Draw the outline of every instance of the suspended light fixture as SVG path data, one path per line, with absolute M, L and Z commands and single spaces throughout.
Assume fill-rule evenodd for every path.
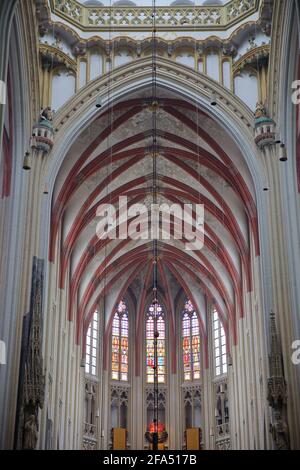
M 23 169 L 27 171 L 31 169 L 32 163 L 32 157 L 29 151 L 28 150 L 25 154 L 23 162 Z
M 157 91 L 156 87 L 157 81 L 156 50 L 156 0 L 153 0 L 152 7 L 153 7 L 152 16 L 153 20 L 152 37 L 152 98 L 150 108 L 152 115 L 152 149 L 153 171 L 153 184 L 152 188 L 153 200 L 153 204 L 157 204 L 157 158 L 158 154 L 157 143 L 157 112 L 159 105 L 157 98 Z M 158 450 L 158 395 L 159 391 L 158 386 L 158 342 L 159 334 L 157 326 L 158 314 L 157 285 L 157 241 L 154 237 L 153 244 L 153 296 L 154 318 L 154 362 L 153 366 L 154 376 L 154 413 L 153 420 L 152 447 L 153 451 Z
M 287 153 L 286 148 L 284 144 L 282 144 L 280 145 L 280 149 L 279 160 L 282 162 L 286 162 L 288 160 L 287 155 Z
M 275 144 L 281 144 L 281 137 L 280 132 L 276 132 L 275 135 Z
M 48 193 L 49 195 L 49 190 L 47 182 L 46 184 L 45 182 L 44 187 L 43 194 L 47 195 Z
M 99 96 L 97 96 L 95 105 L 98 109 L 102 107 L 102 98 Z
M 217 104 L 217 97 L 215 92 L 213 91 L 211 91 L 210 96 L 210 102 L 211 106 L 216 106 Z

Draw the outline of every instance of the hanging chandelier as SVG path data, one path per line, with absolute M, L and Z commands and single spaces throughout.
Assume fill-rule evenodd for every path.
M 152 439 L 152 447 L 154 451 L 158 449 L 159 436 L 158 429 L 158 346 L 159 333 L 157 327 L 157 321 L 159 313 L 159 306 L 157 296 L 157 264 L 158 256 L 157 241 L 155 238 L 153 241 L 153 302 L 152 302 L 154 318 L 154 363 L 153 367 L 154 373 L 154 411 L 152 431 L 151 433 Z M 158 107 L 157 92 L 157 77 L 156 54 L 156 0 L 153 0 L 153 7 L 152 16 L 153 20 L 152 37 L 152 97 L 151 108 L 152 116 L 152 153 L 153 175 L 153 184 L 152 188 L 153 204 L 157 203 L 157 133 L 157 111 Z

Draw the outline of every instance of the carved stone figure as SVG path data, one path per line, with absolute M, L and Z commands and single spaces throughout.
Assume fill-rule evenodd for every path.
M 24 429 L 24 439 L 23 448 L 26 449 L 30 450 L 34 450 L 36 447 L 38 436 L 38 430 L 37 425 L 36 418 L 34 414 L 30 414 L 25 420 Z
M 48 107 L 41 110 L 40 119 L 41 122 L 46 120 L 50 122 L 52 122 L 53 118 L 53 112 L 50 107 Z
M 274 424 L 270 424 L 270 431 L 272 435 L 275 446 L 277 450 L 288 450 L 289 448 L 289 434 L 288 427 L 286 423 L 282 418 L 280 412 L 275 412 L 275 417 L 274 415 L 275 420 Z
M 24 366 L 24 380 L 22 386 L 22 401 L 19 424 L 17 448 L 26 449 L 35 449 L 37 442 L 39 430 L 38 427 L 38 417 L 39 409 L 42 409 L 44 404 L 45 382 L 45 378 L 43 368 L 43 360 L 41 348 L 42 338 L 41 332 L 42 318 L 42 305 L 44 261 L 35 257 L 33 262 L 32 279 L 30 319 L 28 337 L 28 343 L 26 346 L 26 358 Z
M 256 105 L 255 116 L 255 118 L 259 118 L 263 116 L 267 116 L 267 114 L 266 107 L 260 102 L 259 101 Z
M 270 353 L 269 358 L 270 376 L 268 380 L 268 401 L 272 411 L 272 417 L 269 429 L 273 439 L 274 446 L 276 450 L 286 450 L 290 448 L 289 433 L 287 418 L 287 412 L 286 408 L 287 398 L 286 385 L 282 363 L 282 354 L 280 340 L 277 330 L 275 316 L 274 312 L 270 312 Z
M 248 42 L 249 42 L 250 47 L 249 50 L 255 47 L 257 47 L 257 44 L 255 42 L 255 37 L 250 37 Z

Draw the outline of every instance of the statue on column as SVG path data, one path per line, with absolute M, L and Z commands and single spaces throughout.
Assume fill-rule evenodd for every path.
M 17 447 L 22 449 L 31 450 L 35 449 L 37 444 L 39 429 L 38 421 L 39 409 L 43 409 L 44 401 L 45 379 L 43 368 L 42 347 L 42 317 L 43 295 L 43 261 L 34 256 L 32 276 L 31 301 L 28 323 L 28 331 L 26 341 L 26 347 L 24 369 L 24 379 L 21 385 L 22 389 L 21 405 L 18 434 L 18 442 Z
M 289 433 L 287 423 L 283 420 L 280 412 L 275 412 L 274 415 L 274 424 L 270 424 L 270 431 L 272 435 L 276 450 L 288 450 L 289 448 Z
M 288 450 L 290 447 L 289 432 L 287 418 L 287 411 L 286 407 L 287 399 L 287 393 L 283 367 L 282 362 L 282 352 L 276 325 L 275 314 L 271 311 L 270 318 L 270 351 L 269 360 L 270 376 L 268 379 L 268 401 L 272 411 L 272 415 L 270 427 L 269 429 L 273 439 L 274 446 L 276 450 Z
M 256 109 L 254 113 L 254 130 L 255 142 L 261 150 L 262 149 L 267 146 L 274 145 L 275 141 L 275 123 L 268 114 L 266 107 L 262 102 L 257 102 Z
M 42 151 L 44 155 L 48 155 L 51 151 L 53 147 L 54 143 L 54 132 L 53 127 L 54 111 L 50 107 L 46 107 L 41 109 L 39 116 L 38 121 L 33 127 L 31 142 L 31 146 L 32 150 Z
M 255 114 L 255 118 L 260 118 L 266 116 L 267 116 L 267 112 L 266 107 L 262 102 L 257 102 L 255 111 L 254 116 Z
M 39 121 L 42 123 L 44 121 L 52 122 L 53 120 L 53 114 L 54 114 L 50 107 L 46 107 L 45 109 L 41 108 L 41 111 Z
M 36 417 L 34 414 L 30 414 L 26 419 L 25 417 L 24 430 L 23 449 L 33 450 L 37 447 L 36 446 L 38 438 L 38 427 Z

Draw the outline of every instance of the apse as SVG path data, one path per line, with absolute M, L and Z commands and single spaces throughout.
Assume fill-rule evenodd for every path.
M 170 385 L 176 376 L 186 391 L 184 409 L 186 425 L 199 427 L 204 418 L 199 387 L 206 370 L 214 367 L 214 374 L 223 380 L 227 373 L 230 350 L 238 344 L 238 322 L 245 315 L 243 297 L 251 291 L 254 260 L 260 254 L 256 207 L 256 190 L 247 160 L 234 138 L 214 115 L 214 108 L 208 103 L 205 107 L 165 86 L 157 85 L 154 105 L 152 85 L 143 86 L 110 102 L 104 94 L 101 108 L 95 108 L 95 101 L 91 102 L 94 116 L 75 137 L 61 162 L 53 190 L 49 245 L 49 261 L 54 264 L 59 288 L 67 300 L 65 315 L 74 328 L 74 342 L 84 353 L 90 384 L 97 378 L 100 370 L 105 371 L 107 392 L 111 398 L 110 422 L 113 429 L 131 429 L 133 425 L 130 415 L 130 388 L 133 380 L 141 380 L 146 397 L 145 420 L 137 425 L 151 428 L 154 411 L 152 363 L 153 359 L 153 330 L 151 326 L 151 305 L 153 301 L 153 280 L 156 275 L 156 296 L 162 312 L 158 355 L 159 365 L 158 383 L 160 396 L 159 420 L 164 426 L 161 431 L 165 437 L 173 426 L 168 403 L 171 398 Z M 99 205 L 111 203 L 119 214 L 122 210 L 121 198 L 127 198 L 127 205 L 142 204 L 150 210 L 154 183 L 157 188 L 157 204 L 203 204 L 205 213 L 203 249 L 187 251 L 185 240 L 159 237 L 154 247 L 153 240 L 141 236 L 136 239 L 98 239 L 97 230 Z M 218 431 L 228 433 L 229 420 L 221 404 Z M 155 108 L 156 171 L 153 175 L 153 114 Z M 101 334 L 103 365 L 98 362 L 96 337 Z M 178 345 L 178 327 L 186 339 L 182 345 Z M 92 339 L 96 311 L 98 329 Z M 209 346 L 213 330 L 215 349 Z M 188 383 L 196 385 L 191 396 Z M 215 359 L 211 362 L 212 350 Z M 185 366 L 183 377 L 180 371 Z M 87 446 L 90 438 L 86 435 Z
M 298 362 L 299 246 L 298 228 L 299 196 L 299 106 L 291 100 L 291 90 L 297 91 L 299 44 L 299 13 L 294 2 L 266 0 L 194 1 L 37 0 L 33 2 L 2 0 L 0 10 L 1 59 L 0 64 L 0 179 L 2 186 L 0 202 L 0 448 L 105 451 L 143 451 L 165 457 L 181 452 L 203 459 L 203 450 L 286 449 L 299 447 L 299 371 Z
M 133 282 L 137 276 L 142 283 L 148 275 L 149 283 L 145 288 L 150 288 L 151 278 L 147 272 L 152 269 L 152 250 L 150 240 L 112 240 L 104 243 L 96 237 L 97 206 L 104 201 L 110 201 L 117 207 L 120 196 L 126 196 L 131 201 L 141 201 L 149 207 L 151 201 L 152 165 L 148 150 L 151 146 L 152 131 L 151 90 L 146 88 L 114 103 L 112 107 L 100 110 L 96 117 L 82 132 L 71 146 L 61 166 L 54 189 L 51 228 L 50 260 L 54 261 L 60 251 L 60 288 L 69 289 L 68 317 L 77 323 L 77 342 L 81 341 L 97 303 L 104 296 L 103 275 L 110 286 L 108 305 L 114 305 L 121 300 L 120 295 L 131 286 L 128 282 L 129 272 Z M 203 250 L 189 253 L 181 240 L 159 240 L 159 264 L 166 281 L 177 285 L 169 300 L 172 306 L 180 288 L 189 296 L 193 294 L 195 305 L 199 304 L 201 297 L 215 299 L 220 314 L 234 332 L 236 319 L 244 314 L 240 296 L 251 287 L 251 242 L 258 246 L 255 206 L 255 191 L 245 159 L 235 142 L 214 118 L 187 99 L 180 99 L 171 91 L 158 88 L 157 135 L 159 154 L 157 158 L 158 200 L 160 204 L 174 202 L 181 204 L 200 202 L 205 204 L 205 240 Z M 201 292 L 192 293 L 189 287 L 201 283 Z M 57 245 L 58 233 L 61 233 L 60 249 Z M 203 328 L 205 332 L 205 316 L 202 311 Z M 68 287 L 66 281 L 67 275 L 70 281 Z

